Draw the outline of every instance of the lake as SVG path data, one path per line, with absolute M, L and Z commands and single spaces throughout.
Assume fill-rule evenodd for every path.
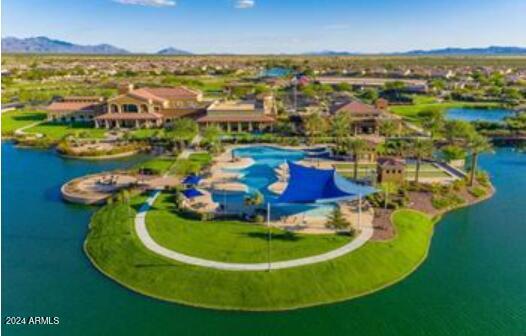
M 270 77 L 272 78 L 285 77 L 291 74 L 294 71 L 291 69 L 279 67 L 272 67 L 274 68 L 269 68 L 262 71 L 259 76 L 262 77 Z
M 494 122 L 501 122 L 507 117 L 514 116 L 515 112 L 513 110 L 492 108 L 493 109 L 477 108 L 452 108 L 446 110 L 446 119 L 451 120 L 461 120 L 471 122 L 477 121 Z
M 481 166 L 490 172 L 498 192 L 492 199 L 472 207 L 456 211 L 444 217 L 437 227 L 428 259 L 418 270 L 401 283 L 369 296 L 342 303 L 280 313 L 238 313 L 198 309 L 151 299 L 134 293 L 120 286 L 94 269 L 82 251 L 82 247 L 90 217 L 96 208 L 66 204 L 60 198 L 59 187 L 67 180 L 89 173 L 132 165 L 139 159 L 97 162 L 64 159 L 49 151 L 19 149 L 8 143 L 2 143 L 2 308 L 3 316 L 59 316 L 59 326 L 2 326 L 3 335 L 270 335 L 478 335 L 524 335 L 526 323 L 526 245 L 523 240 L 526 235 L 526 156 L 510 149 L 499 149 L 495 154 L 481 156 Z

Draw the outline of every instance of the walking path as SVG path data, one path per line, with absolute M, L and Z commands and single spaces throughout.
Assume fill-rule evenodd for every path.
M 191 265 L 229 271 L 263 271 L 289 268 L 303 266 L 331 260 L 340 257 L 353 251 L 364 245 L 373 236 L 373 230 L 372 226 L 366 226 L 361 228 L 360 234 L 349 243 L 337 249 L 319 255 L 297 259 L 267 263 L 231 263 L 214 261 L 190 256 L 168 249 L 156 243 L 149 234 L 146 225 L 146 215 L 161 192 L 158 190 L 148 198 L 146 202 L 141 208 L 135 218 L 135 229 L 138 236 L 147 249 L 160 255 L 179 262 Z
M 25 135 L 29 134 L 25 132 L 25 130 L 36 126 L 41 124 L 45 122 L 45 120 L 42 120 L 19 128 L 14 131 L 15 135 Z M 38 138 L 43 136 L 41 133 L 30 133 Z

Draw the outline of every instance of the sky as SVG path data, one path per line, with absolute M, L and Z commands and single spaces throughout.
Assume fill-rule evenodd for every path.
M 250 54 L 273 53 L 300 53 L 327 50 L 373 53 L 449 47 L 483 47 L 491 45 L 526 47 L 526 0 L 296 0 L 2 0 L 2 37 L 11 36 L 19 37 L 44 36 L 80 44 L 108 43 L 135 52 L 154 52 L 167 47 L 174 47 L 197 53 L 235 53 Z

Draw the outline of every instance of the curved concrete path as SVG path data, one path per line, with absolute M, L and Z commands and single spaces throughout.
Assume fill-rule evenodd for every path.
M 349 243 L 337 249 L 318 255 L 297 259 L 267 263 L 230 263 L 214 261 L 190 256 L 168 249 L 156 243 L 149 234 L 146 225 L 146 215 L 161 192 L 156 190 L 155 193 L 147 199 L 146 203 L 142 206 L 135 218 L 135 229 L 138 236 L 141 241 L 148 249 L 157 254 L 179 262 L 191 265 L 229 271 L 263 271 L 289 268 L 303 266 L 323 262 L 334 259 L 349 253 L 363 246 L 373 235 L 373 227 L 363 227 L 359 235 Z

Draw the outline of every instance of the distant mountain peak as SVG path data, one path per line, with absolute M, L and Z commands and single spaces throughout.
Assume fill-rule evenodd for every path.
M 88 45 L 80 45 L 65 41 L 54 39 L 44 36 L 35 36 L 37 37 L 22 38 L 10 37 L 2 38 L 2 51 L 6 53 L 54 53 L 77 54 L 128 54 L 129 51 L 108 44 Z
M 191 55 L 192 53 L 188 51 L 183 50 L 172 47 L 168 47 L 160 50 L 155 54 L 162 55 Z

